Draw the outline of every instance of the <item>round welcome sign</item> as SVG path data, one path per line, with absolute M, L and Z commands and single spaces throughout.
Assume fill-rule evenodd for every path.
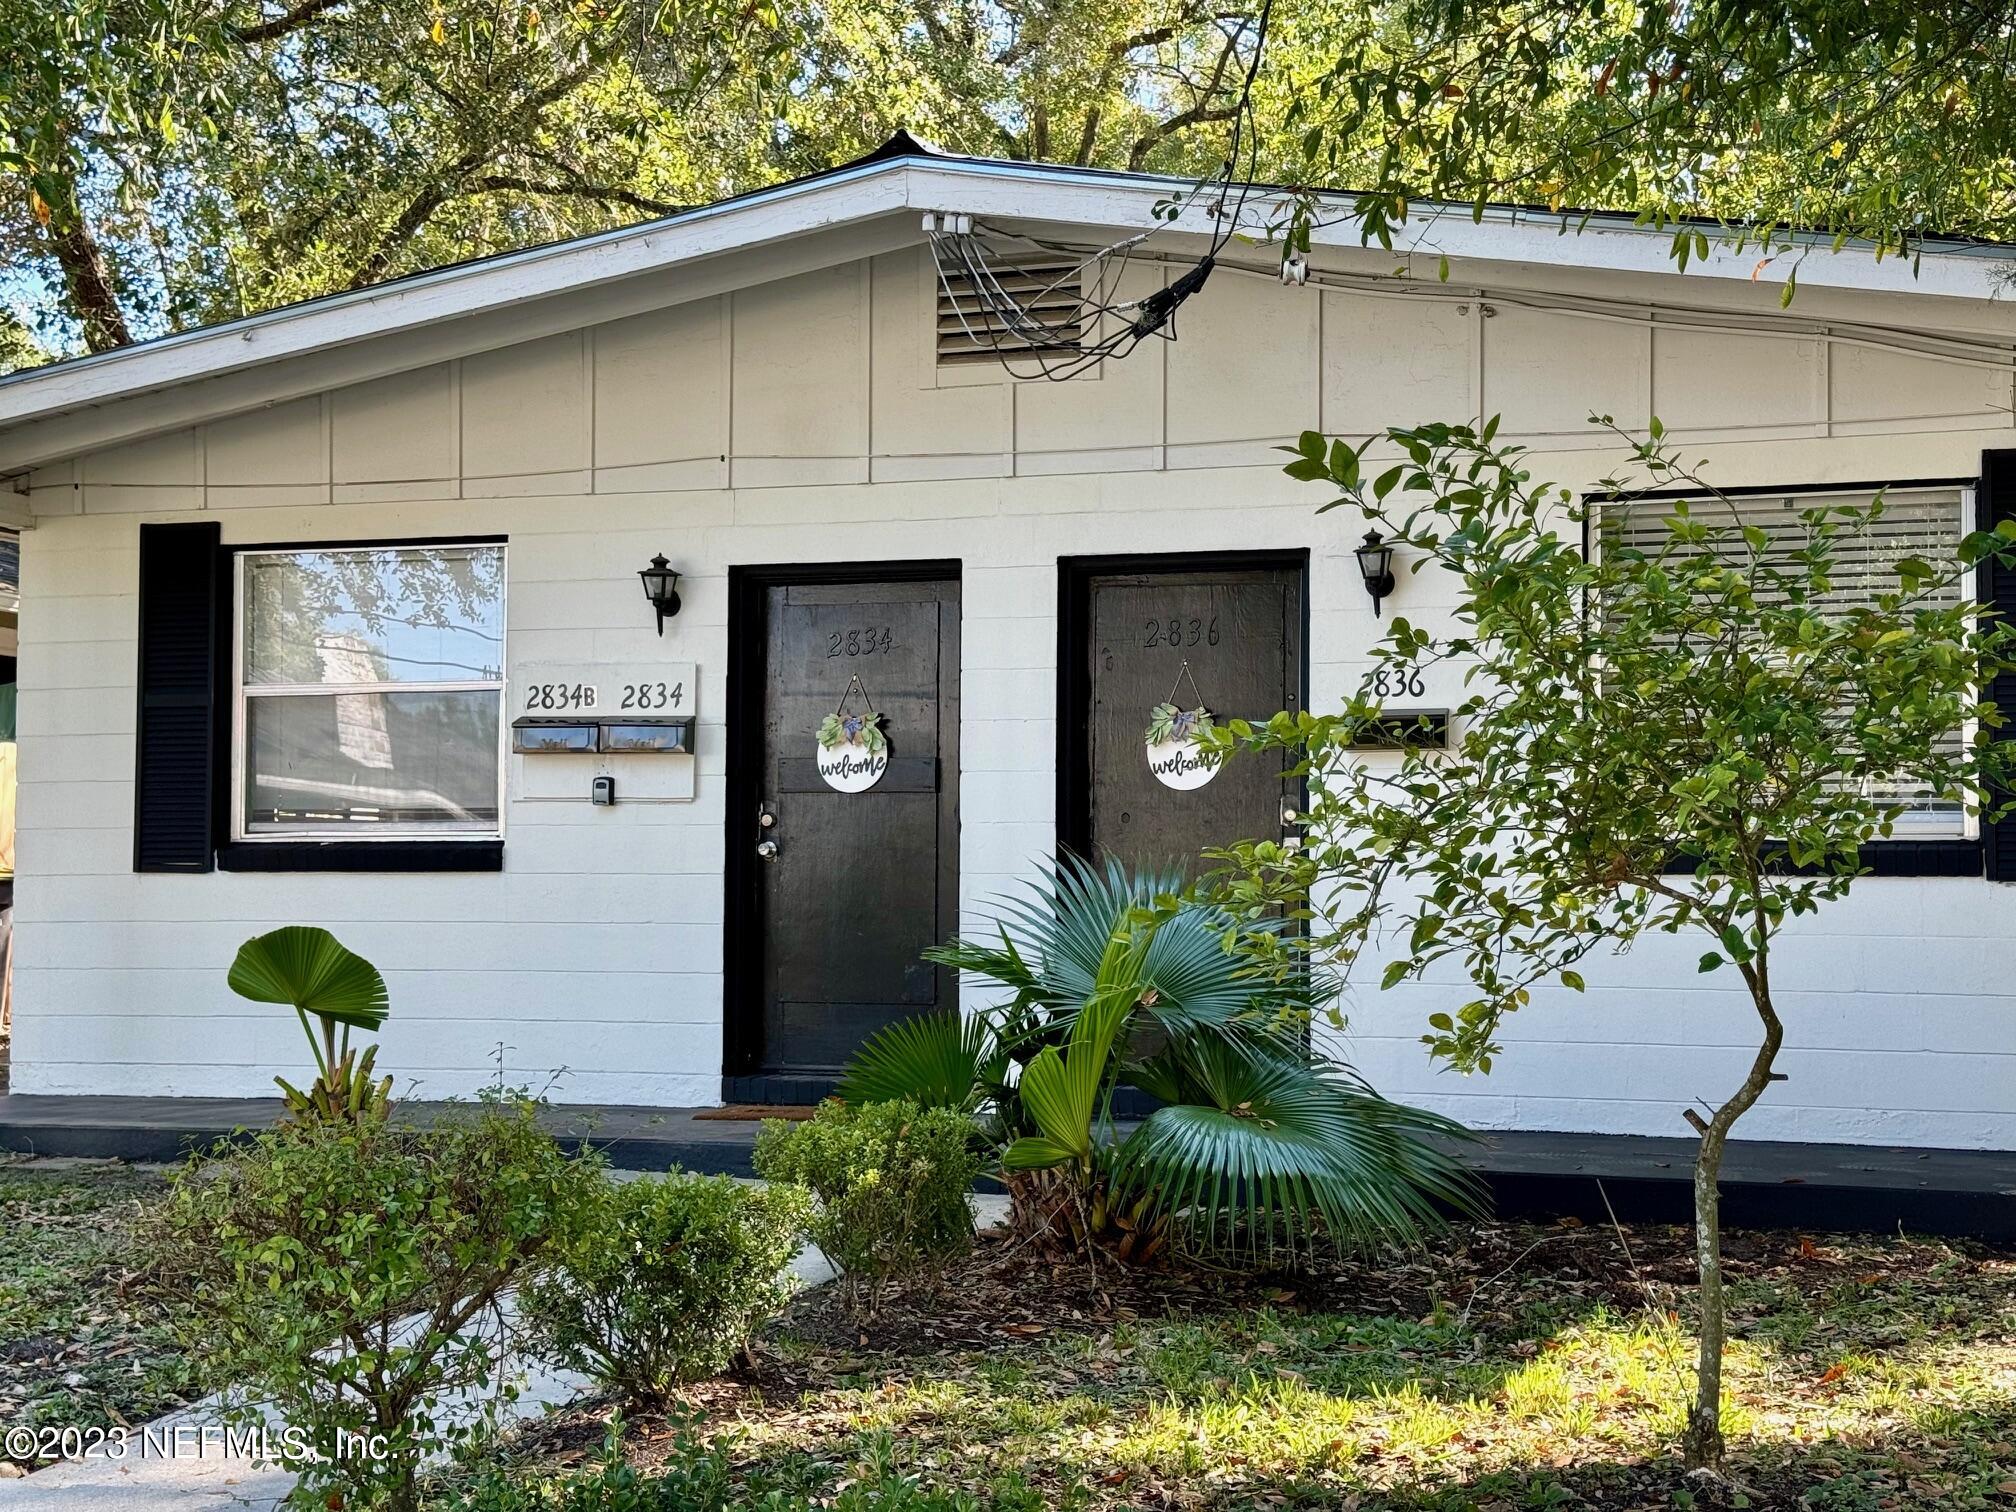
M 886 744 L 881 750 L 871 752 L 864 746 L 844 742 L 831 748 L 821 745 L 816 752 L 816 762 L 819 775 L 830 787 L 845 793 L 857 793 L 873 787 L 884 776 L 888 763 Z
M 1150 771 L 1162 785 L 1178 790 L 1194 790 L 1208 784 L 1218 773 L 1221 758 L 1217 752 L 1198 748 L 1197 737 L 1213 727 L 1212 715 L 1204 708 L 1180 709 L 1171 702 L 1154 707 L 1146 735 L 1145 750 Z
M 880 781 L 888 767 L 888 743 L 881 727 L 883 716 L 867 705 L 867 696 L 857 677 L 851 680 L 838 708 L 824 719 L 816 735 L 815 761 L 820 777 L 831 787 L 846 794 L 867 791 Z M 864 707 L 859 713 L 849 713 L 846 705 L 856 691 L 861 691 Z
M 1198 750 L 1193 740 L 1187 739 L 1146 743 L 1146 754 L 1151 772 L 1165 786 L 1179 790 L 1192 790 L 1208 784 L 1217 774 L 1220 762 L 1217 753 Z

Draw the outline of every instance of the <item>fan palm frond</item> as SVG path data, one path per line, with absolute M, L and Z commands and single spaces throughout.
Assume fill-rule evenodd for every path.
M 1180 873 L 1146 870 L 1135 873 L 1111 860 L 1102 868 L 1068 856 L 1016 894 L 995 900 L 1003 936 L 1013 940 L 1019 953 L 1035 973 L 1046 1004 L 1074 1009 L 1090 996 L 1109 941 L 1126 927 L 1130 915 L 1161 898 L 1180 894 L 1186 884 Z
M 248 940 L 241 947 L 226 978 L 233 992 L 252 1001 L 284 1004 L 343 1026 L 375 1031 L 381 1027 L 389 1012 L 388 990 L 382 976 L 371 963 L 342 946 L 326 928 L 291 925 Z
M 1115 860 L 1100 868 L 1068 856 L 1017 895 L 996 900 L 1000 947 L 962 940 L 927 953 L 930 959 L 1000 983 L 1016 993 L 1016 1007 L 1036 1005 L 1049 1010 L 1061 1031 L 1090 995 L 1108 942 L 1133 928 L 1141 912 L 1179 898 L 1187 884 L 1179 871 L 1153 869 L 1131 872 Z M 1281 1015 L 1307 1015 L 1318 1003 L 1306 975 L 1272 979 L 1224 948 L 1223 938 L 1234 922 L 1218 909 L 1192 903 L 1165 915 L 1151 928 L 1142 979 L 1156 991 L 1142 1006 L 1171 1032 Z M 1271 930 L 1265 923 L 1240 928 Z
M 1173 1047 L 1150 1066 L 1152 1089 L 1172 1103 L 1155 1111 L 1115 1152 L 1111 1165 L 1117 1195 L 1146 1198 L 1206 1248 L 1267 1250 L 1299 1242 L 1317 1225 L 1338 1243 L 1361 1247 L 1392 1238 L 1412 1238 L 1442 1226 L 1445 1210 L 1481 1211 L 1483 1193 L 1477 1180 L 1441 1141 L 1465 1138 L 1459 1125 L 1386 1100 L 1321 1067 L 1248 1051 L 1216 1036 Z
M 872 1034 L 849 1063 L 835 1093 L 849 1104 L 907 1100 L 924 1106 L 972 1109 L 977 1103 L 985 1085 L 1001 1076 L 1000 1053 L 990 1027 L 984 1019 L 967 1017 L 955 1011 L 940 1011 L 900 1020 Z
M 1230 921 L 1213 909 L 1192 905 L 1160 922 L 1150 940 L 1142 974 L 1155 993 L 1143 1006 L 1167 1031 L 1202 1030 L 1226 1031 L 1283 1019 L 1305 1022 L 1318 1003 L 1306 974 L 1277 979 L 1265 974 L 1226 948 L 1225 937 Z
M 1140 972 L 1144 942 L 1123 934 L 1109 939 L 1090 995 L 1075 1018 L 1065 1047 L 1046 1045 L 1023 1071 L 1017 1093 L 1039 1134 L 1018 1139 L 1004 1153 L 1004 1164 L 1011 1169 L 1042 1169 L 1075 1160 L 1089 1167 L 1099 1135 L 1094 1123 L 1101 1093 L 1108 1083 L 1117 1044 L 1143 990 Z

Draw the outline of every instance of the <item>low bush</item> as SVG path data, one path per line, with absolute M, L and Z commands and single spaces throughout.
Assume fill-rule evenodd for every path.
M 430 1454 L 464 1448 L 486 1436 L 513 1389 L 500 1375 L 503 1331 L 499 1295 L 550 1250 L 561 1250 L 594 1210 L 604 1179 L 597 1163 L 571 1160 L 538 1125 L 534 1103 L 499 1096 L 424 1131 L 385 1123 L 293 1122 L 195 1160 L 179 1174 L 152 1230 L 156 1282 L 184 1303 L 188 1349 L 213 1388 L 242 1387 L 226 1400 L 241 1424 L 256 1425 L 267 1402 L 299 1437 L 275 1436 L 277 1456 L 300 1475 L 300 1505 L 414 1509 L 416 1471 Z
M 522 1312 L 538 1352 L 616 1387 L 637 1404 L 659 1404 L 679 1384 L 716 1374 L 746 1345 L 752 1330 L 781 1307 L 789 1292 L 784 1275 L 810 1211 L 805 1191 L 793 1186 L 748 1187 L 729 1178 L 674 1175 L 606 1185 L 592 1218 L 521 1293 Z
M 889 1284 L 964 1250 L 974 1236 L 969 1190 L 980 1169 L 970 1118 L 954 1108 L 922 1108 L 907 1102 L 873 1103 L 857 1106 L 828 1101 L 807 1122 L 766 1122 L 755 1149 L 755 1168 L 766 1178 L 809 1188 L 817 1202 L 808 1235 L 841 1274 L 851 1305 L 873 1311 Z

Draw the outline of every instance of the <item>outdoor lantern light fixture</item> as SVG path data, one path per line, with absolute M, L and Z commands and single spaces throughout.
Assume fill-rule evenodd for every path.
M 1395 582 L 1392 566 L 1393 547 L 1383 541 L 1379 533 L 1375 530 L 1367 532 L 1363 544 L 1356 548 L 1355 553 L 1365 586 L 1374 603 L 1375 617 L 1380 613 L 1379 604 L 1382 599 L 1393 591 Z
M 666 619 L 677 615 L 682 604 L 677 589 L 680 573 L 671 567 L 662 553 L 653 556 L 649 566 L 639 572 L 645 596 L 656 611 L 658 632 L 661 637 Z

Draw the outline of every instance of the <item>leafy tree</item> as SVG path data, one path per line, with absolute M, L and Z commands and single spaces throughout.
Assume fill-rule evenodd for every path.
M 180 0 L 82 0 L 75 4 L 0 7 L 0 172 L 9 182 L 0 242 L 11 262 L 32 261 L 50 269 L 68 315 L 92 351 L 132 340 L 134 332 L 124 309 L 123 271 L 108 253 L 88 206 L 96 180 L 103 180 L 109 200 L 120 204 L 146 176 L 134 156 L 152 142 L 175 140 L 179 114 L 188 119 L 221 104 L 208 85 L 206 62 L 227 39 L 219 20 Z
M 1215 165 L 1256 30 L 1253 7 L 1196 0 L 776 0 L 670 0 L 601 6 L 534 0 L 83 0 L 68 6 L 11 6 L 0 21 L 0 246 L 41 296 L 20 312 L 50 351 L 95 350 L 487 253 L 607 228 L 829 167 L 868 150 L 903 125 L 956 151 L 1188 173 Z
M 1370 237 L 1383 239 L 1421 198 L 1480 205 L 1489 200 L 1631 212 L 1674 231 L 1673 254 L 1681 264 L 1707 252 L 1712 225 L 1676 224 L 1682 216 L 1718 222 L 1727 241 L 1759 248 L 1760 268 L 1779 257 L 1789 300 L 1800 255 L 1786 231 L 1803 227 L 1872 241 L 1878 253 L 1910 251 L 1928 234 L 2016 237 L 2016 75 L 2008 61 L 2016 10 L 2007 0 L 1842 5 L 1830 0 L 1713 0 L 1665 5 L 1626 0 L 1361 0 L 1327 8 L 1315 27 L 1328 45 L 1309 49 L 1326 63 L 1282 108 L 1283 129 L 1301 138 L 1301 181 L 1352 184 Z
M 1409 750 L 1396 761 L 1362 759 L 1380 709 L 1363 691 L 1339 715 L 1281 714 L 1261 730 L 1233 722 L 1206 739 L 1294 753 L 1309 781 L 1308 838 L 1299 850 L 1259 841 L 1232 849 L 1224 898 L 1239 911 L 1291 910 L 1308 932 L 1246 937 L 1273 960 L 1305 948 L 1350 970 L 1387 952 L 1381 987 L 1421 980 L 1441 961 L 1459 964 L 1476 988 L 1469 1002 L 1430 1017 L 1429 1050 L 1462 1071 L 1490 1071 L 1504 1021 L 1545 982 L 1581 991 L 1583 958 L 1657 933 L 1702 935 L 1701 973 L 1734 971 L 1757 1014 L 1758 1044 L 1746 1072 L 1708 1117 L 1686 1111 L 1700 1138 L 1694 1173 L 1700 1312 L 1699 1374 L 1684 1445 L 1690 1466 L 1720 1468 L 1720 1365 L 1725 1329 L 1716 1177 L 1730 1130 L 1775 1081 L 1783 1031 L 1774 949 L 1787 923 L 1844 897 L 1866 869 L 1862 847 L 1891 835 L 1913 802 L 1956 801 L 1979 813 L 2009 774 L 2011 745 L 1993 736 L 2002 718 L 1982 690 L 2010 666 L 2016 630 L 1985 621 L 1962 587 L 1983 556 L 2016 557 L 2016 523 L 1968 537 L 1953 560 L 1883 559 L 1882 503 L 1817 505 L 1791 534 L 1769 532 L 1663 451 L 1658 430 L 1633 448 L 1639 476 L 1699 491 L 1700 503 L 1675 505 L 1658 546 L 1633 546 L 1593 517 L 1600 551 L 1580 550 L 1584 505 L 1527 475 L 1520 448 L 1496 443 L 1493 424 L 1388 431 L 1403 460 L 1371 478 L 1369 449 L 1305 434 L 1290 474 L 1327 485 L 1417 558 L 1417 567 L 1451 572 L 1459 587 L 1452 623 L 1437 629 L 1396 617 L 1374 656 L 1386 673 L 1442 666 L 1467 682 L 1449 751 Z

